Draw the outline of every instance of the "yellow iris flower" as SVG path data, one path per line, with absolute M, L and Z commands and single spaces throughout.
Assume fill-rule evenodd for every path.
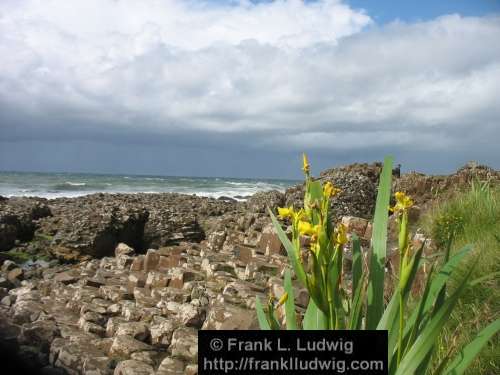
M 341 192 L 341 190 L 333 185 L 330 181 L 327 181 L 323 186 L 323 193 L 325 197 L 329 198 L 334 196 Z
M 294 212 L 293 207 L 285 208 L 278 207 L 278 216 L 282 219 L 290 217 L 291 219 L 294 215 Z
M 299 221 L 298 228 L 300 234 L 302 235 L 306 235 L 311 236 L 318 235 L 320 228 L 319 224 L 314 226 L 310 223 L 305 221 Z
M 342 245 L 346 244 L 348 241 L 346 229 L 346 227 L 344 224 L 340 224 L 337 226 L 335 240 L 337 244 Z
M 389 209 L 393 212 L 405 211 L 407 210 L 414 205 L 414 201 L 407 195 L 403 192 L 396 192 L 395 195 L 396 200 L 396 204 L 392 207 Z

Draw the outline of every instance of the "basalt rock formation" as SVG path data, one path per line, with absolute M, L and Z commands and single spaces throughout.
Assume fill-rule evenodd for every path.
M 270 291 L 279 298 L 283 293 L 283 271 L 288 265 L 286 254 L 272 226 L 266 209 L 284 205 L 300 205 L 304 187 L 300 185 L 283 192 L 257 193 L 245 202 L 174 194 L 95 194 L 83 197 L 48 200 L 33 198 L 0 199 L 0 243 L 6 257 L 13 251 L 46 253 L 59 261 L 22 265 L 5 259 L 0 269 L 0 341 L 16 352 L 26 363 L 49 374 L 197 374 L 197 330 L 202 329 L 251 329 L 257 327 L 254 305 L 256 296 L 264 300 Z M 337 218 L 345 224 L 349 233 L 356 233 L 361 239 L 365 256 L 367 257 L 372 228 L 371 221 L 381 164 L 355 164 L 326 171 L 318 178 L 331 181 L 343 191 L 331 204 Z M 410 193 L 421 207 L 427 204 L 438 194 L 450 193 L 476 179 L 498 183 L 500 179 L 499 171 L 471 164 L 450 176 L 427 176 L 413 173 L 400 176 L 394 171 L 394 188 Z M 307 290 L 295 283 L 295 302 L 300 315 L 308 304 Z M 389 243 L 388 270 L 399 265 Z M 390 218 L 389 241 L 395 241 L 395 220 Z M 422 243 L 426 236 L 417 232 L 412 241 Z M 346 249 L 346 266 L 349 271 L 349 249 Z M 417 206 L 411 215 L 417 216 L 420 211 Z
M 464 166 L 457 170 L 454 174 L 443 176 L 426 175 L 421 173 L 413 172 L 402 175 L 401 178 L 395 180 L 394 185 L 395 190 L 404 191 L 415 199 L 416 203 L 420 205 L 424 204 L 440 196 L 452 193 L 457 190 L 463 189 L 470 186 L 473 182 L 480 183 L 500 184 L 500 171 L 495 170 L 487 166 L 477 164 L 476 162 L 469 162 Z

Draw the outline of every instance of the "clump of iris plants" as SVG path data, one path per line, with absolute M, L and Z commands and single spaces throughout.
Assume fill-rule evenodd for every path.
M 465 275 L 455 290 L 447 290 L 447 283 L 454 271 L 471 249 L 468 245 L 452 256 L 447 250 L 441 267 L 432 266 L 420 295 L 409 300 L 415 277 L 423 263 L 422 257 L 424 244 L 415 249 L 410 240 L 409 225 L 409 211 L 413 205 L 413 199 L 403 192 L 395 192 L 395 205 L 389 208 L 393 159 L 386 157 L 381 173 L 374 217 L 368 270 L 361 265 L 363 257 L 359 239 L 355 234 L 348 236 L 345 225 L 334 221 L 335 213 L 330 211 L 330 200 L 342 191 L 329 182 L 322 183 L 312 178 L 310 165 L 305 154 L 302 167 L 305 178 L 305 193 L 302 207 L 284 207 L 277 210 L 278 217 L 291 225 L 291 240 L 287 235 L 273 212 L 269 211 L 276 231 L 286 250 L 295 277 L 309 292 L 310 300 L 302 321 L 298 321 L 294 303 L 294 294 L 290 269 L 285 272 L 284 286 L 286 291 L 278 301 L 271 295 L 264 309 L 258 297 L 256 303 L 257 314 L 261 329 L 283 329 L 277 317 L 277 309 L 284 308 L 286 328 L 292 330 L 347 330 L 374 329 L 388 331 L 388 354 L 389 374 L 423 374 L 427 373 L 438 338 L 458 300 L 471 282 L 470 277 L 472 270 Z M 436 374 L 462 374 L 481 349 L 500 328 L 500 318 L 483 329 L 474 340 L 452 357 L 452 352 L 436 366 Z M 384 302 L 385 262 L 387 247 L 387 232 L 389 212 L 397 216 L 399 231 L 398 241 L 400 265 L 397 286 L 388 302 Z M 352 254 L 352 268 L 350 277 L 344 274 L 344 253 L 349 243 Z M 442 237 L 449 250 L 457 228 L 450 228 Z

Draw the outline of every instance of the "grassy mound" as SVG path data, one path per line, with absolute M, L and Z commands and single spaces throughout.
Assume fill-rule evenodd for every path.
M 471 280 L 477 280 L 474 286 L 469 287 L 454 310 L 440 340 L 435 363 L 446 356 L 449 351 L 458 348 L 471 341 L 481 328 L 498 318 L 500 313 L 500 186 L 491 186 L 487 183 L 474 182 L 470 188 L 457 194 L 450 199 L 440 202 L 423 218 L 421 223 L 428 233 L 432 233 L 434 241 L 444 251 L 445 237 L 452 229 L 455 234 L 452 249 L 452 253 L 467 244 L 472 244 L 474 249 L 472 254 L 454 276 L 455 281 L 460 280 L 469 268 L 477 261 Z M 488 346 L 484 348 L 468 370 L 467 374 L 482 374 L 486 375 L 500 373 L 500 335 L 497 334 Z M 484 279 L 484 277 L 495 273 L 495 276 Z

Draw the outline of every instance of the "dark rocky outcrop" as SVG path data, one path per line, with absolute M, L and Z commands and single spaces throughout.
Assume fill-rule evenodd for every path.
M 142 248 L 144 228 L 149 213 L 145 210 L 111 205 L 81 205 L 80 210 L 71 215 L 62 215 L 56 219 L 58 230 L 53 237 L 52 246 L 54 254 L 70 260 L 72 253 L 76 256 L 85 255 L 100 257 L 112 254 L 118 242 L 123 242 L 138 248 Z
M 34 198 L 12 198 L 10 199 L 4 199 L 0 200 L 0 251 L 5 251 L 14 247 L 16 240 L 23 241 L 30 241 L 33 237 L 35 231 L 37 227 L 37 220 L 52 215 L 46 200 Z
M 331 210 L 337 218 L 346 215 L 366 218 L 370 218 L 373 213 L 377 191 L 378 177 L 381 170 L 381 163 L 373 164 L 355 164 L 351 166 L 331 169 L 321 173 L 318 179 L 323 182 L 329 181 L 335 186 L 341 189 L 341 193 L 334 197 L 331 201 Z M 286 205 L 298 207 L 301 205 L 304 195 L 304 184 L 287 189 L 286 194 Z
M 119 242 L 124 242 L 141 252 L 151 248 L 177 244 L 183 241 L 199 242 L 205 238 L 205 232 L 201 224 L 214 217 L 233 211 L 238 207 L 237 203 L 177 194 L 95 194 L 76 198 L 60 198 L 43 202 L 43 206 L 36 200 L 28 198 L 15 198 L 5 201 L 0 216 L 2 221 L 0 241 L 3 245 L 3 249 L 7 250 L 13 247 L 17 241 L 24 243 L 36 237 L 36 243 L 18 245 L 23 249 L 36 245 L 43 239 L 43 248 L 58 258 L 69 261 L 74 261 L 87 257 L 100 257 L 111 255 Z M 47 212 L 41 209 L 46 207 Z M 23 207 L 24 211 L 18 208 Z

